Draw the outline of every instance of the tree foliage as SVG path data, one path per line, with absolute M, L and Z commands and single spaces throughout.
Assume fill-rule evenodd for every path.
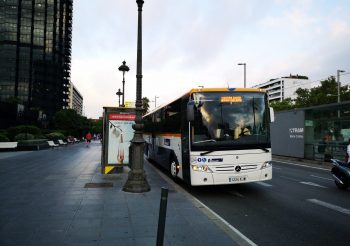
M 286 98 L 285 100 L 281 101 L 274 101 L 270 103 L 270 106 L 276 111 L 286 110 L 294 108 L 294 104 L 292 99 L 290 98 Z
M 142 114 L 144 115 L 148 113 L 149 111 L 149 107 L 150 107 L 149 105 L 150 101 L 147 97 L 143 97 L 142 100 L 142 110 L 143 108 Z
M 98 120 L 98 121 L 91 122 L 91 132 L 95 134 L 102 134 L 103 128 L 103 122 L 102 120 Z
M 54 116 L 54 122 L 55 128 L 60 130 L 64 130 L 67 135 L 71 135 L 79 137 L 85 135 L 83 134 L 91 129 L 91 123 L 87 118 L 76 113 L 76 111 L 72 109 L 65 109 L 57 112 Z
M 293 100 L 288 98 L 280 102 L 271 102 L 271 105 L 276 111 L 292 109 L 293 108 L 300 108 L 313 106 L 333 103 L 337 102 L 338 88 L 336 78 L 332 76 L 327 79 L 320 82 L 320 86 L 315 87 L 310 89 L 306 89 L 298 88 L 296 91 L 297 97 Z M 345 86 L 340 86 L 340 100 L 343 101 L 350 100 L 350 92 L 349 88 L 346 84 Z

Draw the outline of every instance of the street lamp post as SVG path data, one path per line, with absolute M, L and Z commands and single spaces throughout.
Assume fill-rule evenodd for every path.
M 340 73 L 344 73 L 346 71 L 342 70 L 337 70 L 337 92 L 338 98 L 337 102 L 340 103 Z
M 156 102 L 157 98 L 160 98 L 157 96 L 155 96 L 155 101 L 154 99 L 155 107 L 156 109 Z
M 246 63 L 238 63 L 238 65 L 243 65 L 244 67 L 244 88 L 246 88 Z
M 142 8 L 144 1 L 142 0 L 136 0 L 138 7 L 138 23 L 137 46 L 137 72 L 136 76 L 137 80 L 136 89 L 136 115 L 135 124 L 132 126 L 135 131 L 133 139 L 131 141 L 130 153 L 129 155 L 131 159 L 130 161 L 131 165 L 131 169 L 128 175 L 128 179 L 123 188 L 123 191 L 136 193 L 140 193 L 150 191 L 150 187 L 148 183 L 146 178 L 146 174 L 143 168 L 144 152 L 144 144 L 143 133 L 142 110 L 142 45 Z
M 118 68 L 118 70 L 123 72 L 123 79 L 122 83 L 123 87 L 122 90 L 123 88 L 122 95 L 122 107 L 125 107 L 125 100 L 124 102 L 125 98 L 125 77 L 124 79 L 125 72 L 128 72 L 129 71 L 129 67 L 126 64 L 125 60 L 124 60 L 122 65 Z
M 120 96 L 124 94 L 120 91 L 120 89 L 117 90 L 119 91 L 115 94 L 118 96 L 118 104 L 120 108 Z

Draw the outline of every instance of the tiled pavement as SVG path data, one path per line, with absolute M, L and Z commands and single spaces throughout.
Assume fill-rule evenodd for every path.
M 121 190 L 126 181 L 128 168 L 124 168 L 123 172 L 117 174 L 105 175 L 100 174 L 100 167 L 101 145 L 95 141 L 88 149 L 83 143 L 60 148 L 29 152 L 20 152 L 0 153 L 0 245 L 139 245 L 156 245 L 157 232 L 161 187 L 168 187 L 169 189 L 164 245 L 236 245 L 245 243 L 240 240 L 215 217 L 203 211 L 203 207 L 195 203 L 188 194 L 166 179 L 152 166 L 145 161 L 145 168 L 151 191 L 144 193 L 128 193 Z M 84 188 L 85 183 L 96 183 L 109 182 L 113 183 L 113 187 L 107 188 Z

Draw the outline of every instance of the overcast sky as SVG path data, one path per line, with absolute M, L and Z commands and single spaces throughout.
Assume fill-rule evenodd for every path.
M 200 86 L 209 87 L 243 87 L 243 67 L 236 64 L 244 61 L 247 65 L 247 87 L 265 82 L 271 79 L 292 74 L 307 75 L 314 86 L 320 80 L 336 74 L 337 68 L 350 72 L 350 0 L 145 0 L 143 7 L 143 78 L 142 97 L 148 97 L 152 102 L 157 95 L 157 105 L 163 104 L 193 88 Z M 117 70 L 124 60 L 131 70 L 125 75 L 125 101 L 136 101 L 137 15 L 137 7 L 136 0 L 75 0 L 73 15 L 72 81 L 84 97 L 84 113 L 89 118 L 97 118 L 102 115 L 102 106 L 118 106 L 117 90 L 122 87 L 122 72 Z M 345 73 L 340 79 L 342 84 L 350 84 L 350 73 Z M 150 108 L 155 106 L 153 101 Z

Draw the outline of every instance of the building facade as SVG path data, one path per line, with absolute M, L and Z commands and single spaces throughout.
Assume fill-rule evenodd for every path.
M 76 87 L 74 85 L 71 81 L 70 83 L 69 96 L 69 107 L 70 109 L 74 109 L 79 115 L 82 115 L 83 113 L 83 97 Z
M 72 18 L 73 0 L 0 0 L 0 100 L 2 112 L 5 108 L 11 124 L 32 122 L 38 120 L 49 120 L 57 110 L 68 108 L 68 101 L 70 74 L 72 29 Z
M 258 88 L 267 90 L 267 92 L 269 96 L 269 102 L 276 101 L 281 101 L 287 98 L 295 99 L 296 97 L 296 92 L 297 88 L 310 89 L 310 83 L 308 77 L 299 75 L 290 75 L 290 76 L 273 79 L 267 82 L 253 86 L 252 88 Z

